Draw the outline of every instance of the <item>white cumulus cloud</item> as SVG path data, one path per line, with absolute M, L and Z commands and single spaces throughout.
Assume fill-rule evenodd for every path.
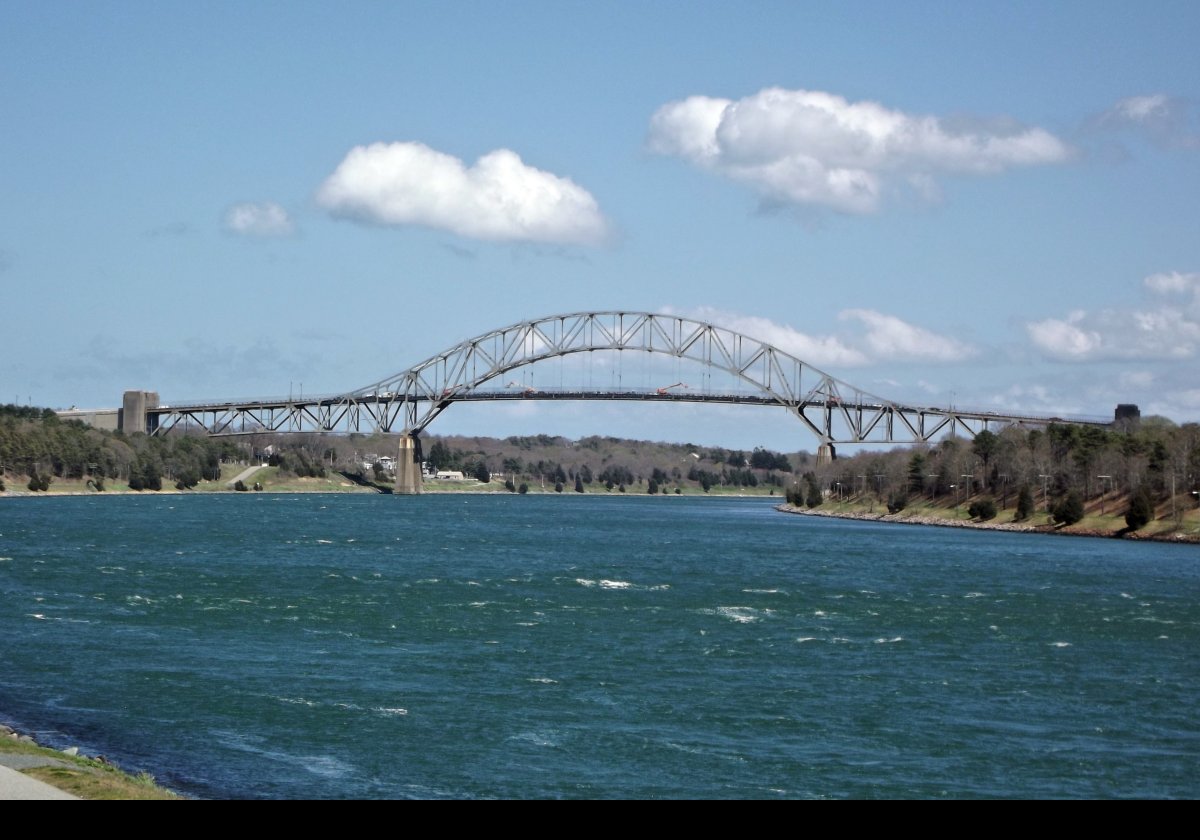
M 1044 129 L 997 122 L 966 125 L 932 116 L 906 114 L 870 101 L 850 102 L 837 95 L 816 91 L 769 88 L 739 100 L 694 96 L 665 104 L 652 116 L 648 143 L 656 153 L 681 157 L 696 165 L 753 186 L 767 201 L 822 206 L 842 213 L 863 214 L 876 211 L 889 184 L 906 184 L 923 195 L 936 194 L 935 174 L 993 174 L 1015 167 L 1063 162 L 1073 155 L 1069 146 Z
M 266 237 L 290 236 L 294 231 L 294 223 L 285 209 L 274 202 L 244 202 L 232 205 L 226 212 L 224 222 L 226 230 L 239 235 Z
M 724 327 L 768 343 L 813 365 L 834 372 L 837 368 L 866 366 L 878 363 L 916 361 L 941 363 L 960 361 L 975 355 L 975 349 L 969 345 L 910 324 L 897 317 L 863 309 L 846 310 L 839 314 L 839 321 L 864 325 L 866 330 L 846 331 L 839 335 L 813 335 L 767 318 L 725 311 L 710 307 L 699 307 L 685 311 L 663 310 L 667 314 L 676 314 Z
M 861 366 L 870 362 L 865 354 L 833 336 L 814 336 L 766 318 L 725 311 L 711 307 L 699 307 L 684 311 L 678 311 L 667 308 L 663 310 L 665 314 L 679 315 L 726 328 L 772 345 L 817 367 L 838 367 Z
M 450 231 L 463 237 L 495 241 L 523 241 L 598 245 L 607 235 L 607 224 L 591 194 L 570 180 L 526 165 L 515 152 L 502 148 L 481 156 L 470 168 L 457 158 L 415 142 L 376 143 L 353 148 L 317 191 L 316 201 L 337 217 L 390 226 L 416 225 Z
M 989 394 L 981 398 L 982 403 L 992 409 L 1017 413 L 1033 413 L 1066 416 L 1079 416 L 1091 402 L 1077 393 L 1079 387 L 1072 387 L 1072 383 L 1057 383 L 1054 387 L 1038 384 L 1015 384 L 1002 391 Z
M 1165 272 L 1151 275 L 1143 279 L 1143 283 L 1150 291 L 1165 295 L 1179 295 L 1190 296 L 1193 303 L 1200 301 L 1200 273 Z
M 839 319 L 858 321 L 868 329 L 862 340 L 874 358 L 892 360 L 946 362 L 962 361 L 975 355 L 976 351 L 972 346 L 954 339 L 908 323 L 897 317 L 866 309 L 850 309 L 839 313 Z
M 1025 330 L 1033 344 L 1047 357 L 1065 361 L 1140 360 L 1169 360 L 1190 359 L 1200 354 L 1200 273 L 1169 272 L 1144 277 L 1143 285 L 1152 298 L 1150 305 L 1093 311 L 1079 310 L 1071 312 L 1064 318 L 1051 318 L 1028 323 Z

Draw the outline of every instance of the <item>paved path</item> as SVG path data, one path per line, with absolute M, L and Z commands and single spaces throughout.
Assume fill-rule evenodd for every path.
M 0 765 L 0 800 L 73 800 L 78 798 L 55 787 L 33 778 L 7 766 Z
M 264 467 L 261 465 L 255 465 L 248 468 L 230 480 L 226 482 L 227 486 L 232 487 L 239 481 L 244 481 Z

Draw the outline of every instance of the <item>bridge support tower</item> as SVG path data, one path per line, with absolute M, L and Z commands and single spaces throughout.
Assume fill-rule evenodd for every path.
M 836 459 L 836 452 L 832 443 L 825 442 L 818 446 L 816 462 L 818 466 L 828 465 Z
M 413 435 L 402 435 L 399 440 L 399 450 L 395 468 L 396 478 L 395 482 L 394 493 L 400 495 L 416 495 L 422 493 L 421 453 L 418 441 Z

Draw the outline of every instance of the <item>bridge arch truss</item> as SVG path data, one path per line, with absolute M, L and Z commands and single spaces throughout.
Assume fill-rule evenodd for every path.
M 248 434 L 262 432 L 399 432 L 415 437 L 455 402 L 519 399 L 564 399 L 711 402 L 774 406 L 787 410 L 822 443 L 923 442 L 952 431 L 971 437 L 984 429 L 1009 425 L 1045 425 L 1053 421 L 1107 425 L 1102 421 L 961 410 L 906 404 L 879 397 L 835 377 L 765 341 L 717 325 L 672 314 L 610 311 L 563 314 L 512 324 L 463 341 L 403 371 L 348 393 L 298 398 L 178 404 L 154 410 L 148 419 L 156 432 L 196 424 L 210 434 Z M 552 359 L 598 351 L 661 354 L 722 371 L 749 388 L 752 393 L 589 388 L 548 390 L 484 388 L 512 371 Z

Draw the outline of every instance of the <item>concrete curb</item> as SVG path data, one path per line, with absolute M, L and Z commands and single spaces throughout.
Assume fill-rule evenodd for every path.
M 23 800 L 75 800 L 79 798 L 6 766 L 0 766 L 0 800 L 4 801 Z

